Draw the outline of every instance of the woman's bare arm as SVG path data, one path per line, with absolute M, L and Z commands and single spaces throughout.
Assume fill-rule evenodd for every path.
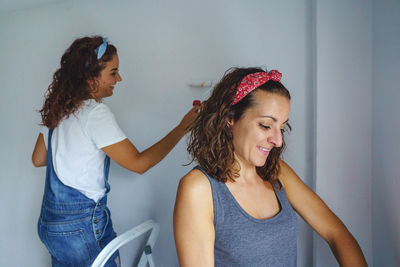
M 32 155 L 32 162 L 35 167 L 37 167 L 46 166 L 47 156 L 47 152 L 44 140 L 43 134 L 41 133 L 40 133 L 37 138 L 37 139 Z
M 174 147 L 185 134 L 187 129 L 197 116 L 199 107 L 200 106 L 195 106 L 185 115 L 180 124 L 171 131 L 163 138 L 158 142 L 140 153 L 129 139 L 125 139 L 117 143 L 101 148 L 111 159 L 121 166 L 131 171 L 142 174 L 162 160 Z
M 361 249 L 357 242 L 342 222 L 328 207 L 318 195 L 313 192 L 310 188 L 305 185 L 297 175 L 285 162 L 281 161 L 280 164 L 281 170 L 280 179 L 285 189 L 289 201 L 293 207 L 298 213 L 329 245 L 340 266 L 358 267 L 359 266 L 368 266 Z
M 179 261 L 181 267 L 214 267 L 214 242 L 215 234 L 213 220 L 213 203 L 210 183 L 201 171 L 195 169 L 181 179 L 178 189 L 174 212 L 174 235 Z

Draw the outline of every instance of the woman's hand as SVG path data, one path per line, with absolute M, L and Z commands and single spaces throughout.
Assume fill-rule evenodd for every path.
M 194 122 L 198 116 L 201 107 L 201 103 L 199 106 L 198 104 L 194 102 L 194 104 L 193 108 L 188 111 L 183 118 L 178 126 L 181 129 L 186 133 L 187 131 Z

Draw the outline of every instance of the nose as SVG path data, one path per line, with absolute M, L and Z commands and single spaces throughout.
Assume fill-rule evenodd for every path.
M 282 134 L 280 129 L 273 129 L 273 131 L 271 131 L 271 135 L 268 139 L 268 141 L 274 145 L 276 147 L 281 147 L 283 142 L 282 138 Z
M 117 77 L 117 82 L 123 81 L 122 80 L 122 78 L 120 74 L 118 72 Z

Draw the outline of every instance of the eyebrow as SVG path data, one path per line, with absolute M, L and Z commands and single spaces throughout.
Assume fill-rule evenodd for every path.
M 118 70 L 118 68 L 114 68 L 110 70 L 110 72 L 113 71 Z
M 279 121 L 275 118 L 275 117 L 267 115 L 262 115 L 259 117 L 265 118 L 269 118 L 273 120 L 275 122 Z M 288 119 L 282 124 L 285 124 L 289 122 L 289 119 Z

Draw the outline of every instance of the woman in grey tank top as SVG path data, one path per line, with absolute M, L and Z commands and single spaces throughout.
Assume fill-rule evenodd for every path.
M 280 159 L 285 144 L 283 135 L 290 127 L 288 120 L 290 108 L 290 93 L 281 83 L 281 73 L 275 70 L 268 72 L 258 68 L 234 68 L 229 70 L 215 87 L 210 98 L 203 103 L 200 114 L 191 129 L 188 151 L 199 165 L 180 180 L 174 212 L 174 234 L 180 265 L 190 267 L 203 266 L 296 266 L 296 258 L 298 229 L 296 212 L 319 234 L 328 242 L 340 266 L 367 266 L 362 252 L 357 242 L 344 225 L 316 194 L 306 186 L 289 166 Z

